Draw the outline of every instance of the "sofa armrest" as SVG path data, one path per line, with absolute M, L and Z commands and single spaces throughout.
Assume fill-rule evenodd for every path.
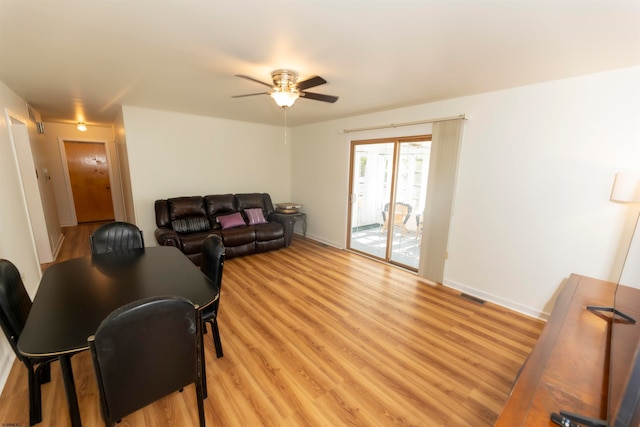
M 288 247 L 291 243 L 294 229 L 295 219 L 290 215 L 277 212 L 269 212 L 267 219 L 269 221 L 274 221 L 279 223 L 283 226 L 284 232 L 285 247 Z
M 172 246 L 176 247 L 182 251 L 183 250 L 181 240 L 178 235 L 174 230 L 167 228 L 157 228 L 155 231 L 155 238 L 159 245 L 164 246 Z

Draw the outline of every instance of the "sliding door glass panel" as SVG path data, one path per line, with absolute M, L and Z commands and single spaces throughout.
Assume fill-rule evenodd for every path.
M 385 208 L 390 202 L 393 179 L 394 143 L 365 143 L 353 145 L 351 172 L 352 176 L 350 202 L 350 234 L 348 244 L 349 248 L 377 258 L 386 259 L 388 236 L 384 226 Z
M 390 261 L 412 268 L 417 270 L 420 256 L 420 244 L 422 233 L 422 222 L 424 214 L 430 154 L 431 150 L 431 141 L 423 141 L 401 142 L 399 150 L 393 218 L 393 228 L 391 234 L 391 242 Z

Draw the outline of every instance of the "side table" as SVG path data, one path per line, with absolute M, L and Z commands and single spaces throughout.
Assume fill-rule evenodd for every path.
M 279 212 L 279 214 L 288 216 L 289 217 L 293 218 L 294 222 L 294 227 L 295 229 L 295 225 L 298 221 L 302 221 L 302 225 L 303 237 L 306 237 L 307 221 L 306 217 L 307 219 L 306 213 L 298 212 L 291 213 Z
M 303 237 L 306 237 L 307 221 L 307 217 L 306 213 L 303 213 L 299 212 L 297 213 L 291 214 L 294 219 L 294 229 L 295 227 L 295 223 L 299 222 L 297 221 L 302 221 L 302 225 Z

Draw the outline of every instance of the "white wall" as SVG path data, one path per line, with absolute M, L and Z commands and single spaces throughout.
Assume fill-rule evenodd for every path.
M 29 143 L 23 148 L 29 152 L 24 153 L 25 157 L 29 159 L 25 162 L 26 168 L 33 179 L 33 168 L 36 170 L 34 184 L 38 188 L 27 189 L 27 181 L 23 178 L 29 206 L 33 203 L 35 212 L 30 209 L 31 217 L 31 222 L 36 240 L 40 263 L 52 262 L 63 240 L 57 208 L 54 189 L 48 172 L 51 168 L 51 162 L 47 154 L 47 146 L 44 135 L 38 133 L 34 121 L 29 121 L 27 126 Z M 32 109 L 36 120 L 40 121 L 40 114 Z
M 343 129 L 407 122 L 466 114 L 468 118 L 464 131 L 445 279 L 445 284 L 531 315 L 545 317 L 563 281 L 571 272 L 608 280 L 617 280 L 630 231 L 627 208 L 608 201 L 615 173 L 624 170 L 640 170 L 640 68 L 635 67 L 389 111 L 293 128 L 293 160 L 292 199 L 304 204 L 309 217 L 309 236 L 343 248 L 346 240 L 349 140 L 425 133 L 425 125 L 347 134 L 338 133 Z
M 52 239 L 53 235 L 49 233 L 48 224 L 54 225 L 51 221 L 48 223 L 46 218 L 44 201 L 54 199 L 45 197 L 48 193 L 52 193 L 51 186 L 47 184 L 43 170 L 39 168 L 39 164 L 36 160 L 37 148 L 36 140 L 40 138 L 35 129 L 35 121 L 27 120 L 12 112 L 7 109 L 8 120 L 11 124 L 10 129 L 10 134 L 15 150 L 22 188 L 26 199 L 27 209 L 32 230 L 36 245 L 36 250 L 40 263 L 47 263 L 53 261 Z M 56 228 L 60 238 L 59 227 L 56 223 Z M 52 209 L 55 215 L 55 201 Z
M 291 166 L 290 145 L 284 141 L 284 128 L 259 124 L 161 111 L 129 106 L 124 106 L 122 110 L 136 223 L 144 232 L 146 246 L 157 245 L 154 238 L 155 222 L 154 200 L 165 198 L 196 195 L 255 192 L 266 192 L 270 194 L 274 203 L 290 199 Z
M 120 170 L 121 188 L 124 206 L 124 216 L 123 220 L 127 222 L 135 223 L 135 216 L 133 198 L 131 188 L 130 167 L 128 157 L 127 142 L 122 111 L 120 110 L 114 122 L 113 128 L 115 137 L 114 141 Z
M 52 254 L 52 258 L 48 260 L 40 259 L 41 263 L 52 261 L 57 255 L 63 241 L 63 237 L 58 214 L 57 204 L 54 185 L 50 177 L 50 171 L 52 167 L 52 163 L 51 159 L 48 155 L 48 145 L 43 135 L 37 134 L 35 128 L 30 134 L 31 148 L 34 164 L 37 171 L 37 180 L 39 188 L 39 193 L 34 193 L 34 198 L 39 195 L 45 222 L 49 246 Z M 36 232 L 36 238 L 45 238 Z
M 0 145 L 0 208 L 0 258 L 8 259 L 15 264 L 20 271 L 26 287 L 31 297 L 34 297 L 41 275 L 34 239 L 31 233 L 25 201 L 21 188 L 20 177 L 17 167 L 14 153 L 10 139 L 8 125 L 5 119 L 5 108 L 27 121 L 28 115 L 25 101 L 21 99 L 3 83 L 0 82 Z M 3 334 L 0 340 L 0 388 L 3 387 L 10 370 L 14 357 L 13 353 Z

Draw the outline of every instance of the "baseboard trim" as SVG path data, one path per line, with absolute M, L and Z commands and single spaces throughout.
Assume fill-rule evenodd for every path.
M 457 282 L 445 279 L 443 285 L 484 300 L 501 306 L 513 311 L 515 311 L 530 317 L 546 321 L 549 318 L 550 314 L 536 309 L 519 304 L 513 301 L 496 296 L 462 284 Z
M 345 249 L 344 245 L 341 245 L 335 242 L 329 241 L 318 237 L 314 235 L 310 235 L 308 232 L 306 237 L 302 237 L 302 234 L 296 233 L 294 234 L 296 234 L 301 238 L 309 239 L 322 244 L 333 247 L 337 249 Z
M 53 255 L 53 260 L 55 261 L 62 247 L 63 241 L 64 243 L 65 238 L 64 234 L 61 234 L 57 244 L 54 250 Z
M 530 307 L 524 306 L 513 301 L 496 296 L 462 284 L 457 282 L 445 279 L 443 285 L 480 299 L 484 300 L 530 317 L 546 321 L 549 319 L 550 314 Z M 329 241 L 307 233 L 306 238 L 341 250 L 345 250 L 345 246 L 335 242 Z M 423 278 L 420 278 L 431 284 L 433 283 Z

